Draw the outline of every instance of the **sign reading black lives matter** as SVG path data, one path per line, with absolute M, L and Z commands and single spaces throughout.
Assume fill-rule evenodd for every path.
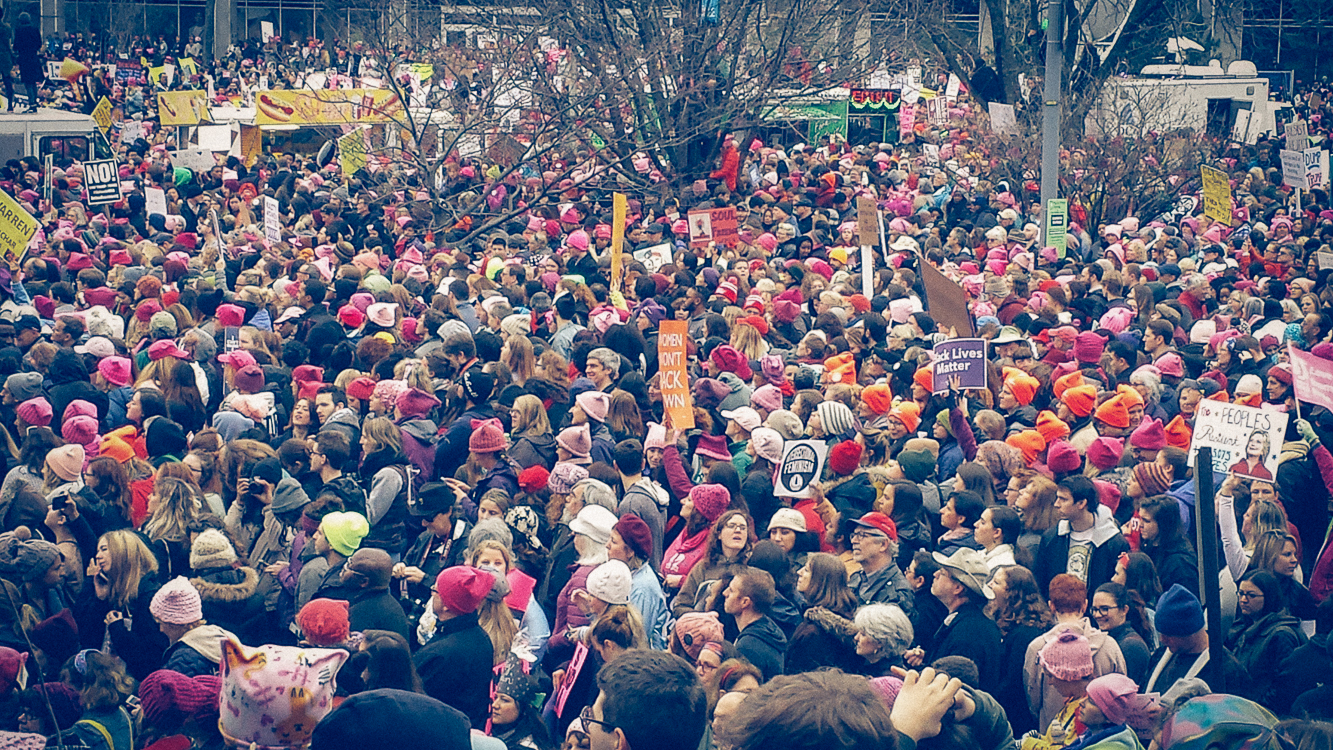
M 987 368 L 986 349 L 987 341 L 983 339 L 956 339 L 938 343 L 933 350 L 934 361 L 933 368 L 933 392 L 938 393 L 948 391 L 950 378 L 958 377 L 960 389 L 983 389 L 987 387 Z
M 94 206 L 115 203 L 122 199 L 121 186 L 117 162 L 113 159 L 84 162 L 83 168 L 83 182 L 88 194 L 88 204 Z
M 821 477 L 828 450 L 826 442 L 822 440 L 790 440 L 785 443 L 781 463 L 777 473 L 774 491 L 775 496 L 786 497 L 809 497 L 811 487 Z

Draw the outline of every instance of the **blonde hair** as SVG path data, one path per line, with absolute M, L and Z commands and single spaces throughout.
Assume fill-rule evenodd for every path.
M 757 328 L 740 320 L 733 329 L 730 345 L 747 358 L 751 360 L 756 360 L 768 353 L 768 346 Z
M 510 369 L 514 382 L 521 385 L 535 373 L 536 359 L 531 342 L 526 336 L 512 336 L 506 344 L 507 348 L 503 361 Z
M 108 601 L 118 608 L 125 608 L 139 596 L 139 589 L 144 577 L 156 572 L 158 567 L 155 555 L 132 529 L 120 529 L 105 533 L 98 544 L 106 544 L 108 565 L 101 573 L 108 585 Z
M 157 507 L 143 524 L 142 531 L 154 542 L 162 541 L 181 542 L 188 539 L 188 528 L 196 518 L 196 494 L 190 484 L 179 478 L 159 475 L 154 484 L 153 494 L 159 498 Z
M 434 393 L 434 387 L 428 369 L 423 361 L 419 359 L 405 359 L 398 362 L 394 368 L 394 379 L 404 381 L 409 388 L 415 388 L 427 393 Z
M 478 624 L 487 634 L 493 644 L 493 664 L 503 663 L 512 649 L 514 641 L 518 634 L 518 625 L 504 598 L 488 595 L 478 609 Z M 498 550 L 505 559 L 506 573 L 514 567 L 512 552 L 499 541 L 491 539 L 481 541 L 467 552 L 468 565 L 473 565 L 483 550 Z
M 516 399 L 513 408 L 515 414 L 512 427 L 512 433 L 513 437 L 528 436 L 538 436 L 550 434 L 552 431 L 547 414 L 540 399 L 530 394 L 526 394 Z
M 368 438 L 374 447 L 365 449 L 366 455 L 386 448 L 390 448 L 399 452 L 403 451 L 403 446 L 400 428 L 389 419 L 385 417 L 378 417 L 366 421 L 363 427 L 363 438 Z

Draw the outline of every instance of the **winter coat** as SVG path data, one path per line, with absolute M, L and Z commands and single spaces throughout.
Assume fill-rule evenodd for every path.
M 1088 590 L 1093 592 L 1099 586 L 1110 581 L 1120 554 L 1130 551 L 1129 546 L 1116 525 L 1109 511 L 1100 505 L 1095 523 L 1088 573 L 1086 581 Z M 1044 533 L 1035 557 L 1033 573 L 1044 597 L 1047 593 L 1049 584 L 1056 575 L 1067 572 L 1071 528 L 1068 521 L 1063 520 Z
M 810 607 L 804 614 L 803 621 L 798 625 L 789 641 L 784 664 L 787 675 L 813 671 L 821 668 L 832 667 L 847 673 L 856 673 L 864 662 L 857 654 L 854 639 L 856 629 L 851 618 L 822 607 Z
M 1138 684 L 1142 684 L 1147 677 L 1147 665 L 1152 652 L 1146 643 L 1130 623 L 1126 622 L 1106 633 L 1116 640 L 1126 664 L 1126 675 Z
M 434 466 L 436 447 L 434 442 L 437 429 L 435 422 L 428 419 L 409 419 L 400 424 L 404 452 L 411 463 L 420 473 L 417 477 L 428 477 Z M 419 479 L 418 484 L 423 482 Z
M 767 616 L 762 616 L 741 631 L 735 642 L 737 652 L 762 672 L 765 681 L 782 674 L 784 665 L 784 655 L 787 649 L 787 638 L 774 620 Z
M 558 459 L 557 454 L 557 447 L 554 436 L 548 433 L 543 435 L 524 435 L 516 438 L 508 453 L 518 466 L 524 469 L 538 465 L 549 470 L 553 468 Z
M 167 642 L 149 609 L 149 604 L 160 585 L 155 577 L 147 576 L 140 580 L 138 595 L 124 608 L 114 608 L 110 603 L 97 598 L 94 586 L 89 582 L 84 587 L 73 609 L 82 648 L 101 649 L 105 639 L 109 639 L 115 654 L 125 662 L 129 674 L 139 681 L 160 667 Z M 124 618 L 107 625 L 104 618 L 114 609 L 123 613 Z
M 433 639 L 413 656 L 413 662 L 420 677 L 426 694 L 459 710 L 468 717 L 474 729 L 484 729 L 489 716 L 490 688 L 493 671 L 493 647 L 489 637 L 479 624 L 476 613 L 470 613 L 437 623 Z
M 679 593 L 672 604 L 673 614 L 677 619 L 689 612 L 706 610 L 708 602 L 722 576 L 738 572 L 744 565 L 742 561 L 719 561 L 712 564 L 705 558 L 692 567 L 690 574 L 686 578 Z
M 641 616 L 649 642 L 649 647 L 656 650 L 666 650 L 669 635 L 668 629 L 671 623 L 671 616 L 661 584 L 656 572 L 652 566 L 645 564 L 633 571 L 630 595 L 630 602 Z
M 1162 546 L 1145 549 L 1155 564 L 1163 592 L 1175 584 L 1180 584 L 1197 597 L 1198 593 L 1198 577 L 1199 573 L 1198 558 L 1188 540 L 1182 535 L 1165 542 Z
M 228 639 L 241 640 L 227 630 L 212 624 L 205 624 L 186 632 L 179 641 L 170 645 L 165 652 L 162 668 L 179 672 L 190 677 L 216 674 L 220 663 L 222 652 L 222 642 Z
M 497 418 L 489 403 L 469 408 L 447 426 L 443 435 L 437 443 L 434 461 L 434 473 L 429 476 L 443 478 L 454 477 L 458 469 L 467 461 L 469 454 L 468 444 L 472 431 L 471 420 L 485 420 Z
M 969 602 L 956 609 L 934 635 L 934 648 L 927 653 L 926 663 L 931 663 L 943 656 L 964 656 L 970 659 L 977 665 L 980 679 L 979 687 L 988 692 L 994 691 L 999 682 L 1001 669 L 1002 639 L 998 626 L 984 614 L 977 604 Z
M 387 589 L 363 590 L 354 595 L 350 600 L 349 615 L 349 623 L 352 631 L 385 630 L 401 634 L 410 644 L 411 640 L 407 617 L 402 606 Z
M 910 584 L 896 563 L 892 562 L 874 574 L 867 574 L 864 569 L 853 574 L 849 580 L 849 586 L 862 604 L 879 603 L 889 603 L 898 605 L 909 618 L 915 609 L 914 602 L 915 596 Z
M 204 618 L 208 623 L 219 626 L 239 635 L 243 642 L 249 642 L 245 626 L 263 611 L 263 598 L 258 592 L 259 575 L 255 569 L 247 566 L 238 568 L 218 568 L 195 571 L 196 577 L 190 579 L 200 596 Z
M 1019 735 L 1038 728 L 1035 718 L 1026 698 L 1026 677 L 1024 671 L 1027 649 L 1034 641 L 1042 637 L 1044 629 L 1033 625 L 1016 625 L 1004 637 L 1002 643 L 1004 655 L 1001 680 L 995 694 L 1010 720 L 1014 732 Z
M 774 485 L 771 469 L 754 467 L 744 475 L 741 486 L 741 493 L 756 529 L 766 529 L 771 518 L 781 506 L 774 494 Z
M 1282 659 L 1278 667 L 1277 692 L 1277 704 L 1281 706 L 1291 706 L 1298 697 L 1322 684 L 1329 684 L 1329 676 L 1333 671 L 1333 638 L 1328 634 L 1316 634 L 1306 643 L 1293 651 Z
M 825 483 L 823 489 L 825 498 L 843 515 L 858 518 L 872 511 L 875 500 L 878 498 L 879 492 L 872 482 L 870 474 L 862 470 L 857 470 L 852 475 Z
M 588 577 L 597 565 L 580 565 L 576 564 L 569 579 L 560 591 L 555 607 L 555 615 L 552 627 L 552 635 L 548 642 L 548 651 L 553 658 L 562 660 L 569 657 L 573 643 L 568 635 L 569 628 L 579 628 L 590 624 L 590 618 L 586 615 L 573 603 L 572 595 L 575 590 L 586 589 Z
M 25 84 L 32 83 L 41 83 L 45 77 L 45 73 L 42 54 L 42 40 L 40 31 L 30 18 L 26 23 L 21 17 L 14 30 L 13 47 L 13 52 L 19 66 L 21 79 Z
M 1235 621 L 1227 638 L 1226 645 L 1249 674 L 1251 679 L 1251 699 L 1278 713 L 1284 713 L 1287 705 L 1279 702 L 1279 666 L 1282 660 L 1306 641 L 1299 620 L 1283 611 L 1264 614 L 1256 620 L 1244 615 Z
M 1039 664 L 1039 652 L 1046 644 L 1054 641 L 1066 630 L 1076 631 L 1087 637 L 1093 656 L 1093 678 L 1112 673 L 1125 674 L 1126 670 L 1124 658 L 1115 639 L 1097 628 L 1084 617 L 1077 622 L 1059 623 L 1029 645 L 1026 652 L 1024 670 L 1028 703 L 1038 721 L 1037 727 L 1047 727 L 1065 704 L 1065 699 L 1056 689 L 1050 676 Z

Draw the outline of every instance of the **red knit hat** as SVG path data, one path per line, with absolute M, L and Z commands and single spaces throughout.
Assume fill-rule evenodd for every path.
M 540 465 L 534 465 L 520 472 L 518 479 L 518 484 L 521 490 L 528 494 L 533 494 L 547 488 L 550 472 L 544 467 Z
M 163 669 L 150 674 L 139 684 L 138 693 L 141 701 L 142 715 L 146 722 L 158 730 L 173 730 L 192 718 L 201 719 L 201 725 L 211 715 L 216 719 L 219 709 L 219 700 L 222 684 L 221 676 L 211 674 L 189 677 L 176 671 Z
M 702 484 L 694 487 L 689 493 L 689 497 L 695 509 L 704 515 L 711 523 L 717 520 L 727 509 L 730 503 L 730 493 L 724 485 L 718 484 Z
M 316 646 L 326 647 L 335 646 L 347 640 L 350 634 L 349 615 L 349 602 L 342 600 L 319 598 L 308 602 L 297 615 L 296 622 L 305 640 Z
M 348 396 L 365 401 L 370 401 L 377 381 L 369 377 L 363 376 L 353 379 L 347 386 L 346 392 Z
M 647 560 L 651 558 L 654 550 L 653 538 L 649 527 L 640 517 L 632 513 L 625 513 L 613 527 L 614 531 L 620 535 L 623 541 L 635 554 L 641 560 Z
M 849 476 L 855 471 L 859 464 L 863 451 L 863 447 L 855 441 L 843 441 L 834 446 L 829 452 L 828 461 L 830 466 L 835 473 L 841 476 Z

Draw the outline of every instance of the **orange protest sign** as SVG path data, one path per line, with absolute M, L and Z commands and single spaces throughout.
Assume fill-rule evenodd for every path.
M 660 385 L 666 412 L 670 419 L 672 429 L 679 430 L 691 429 L 695 426 L 692 407 L 692 399 L 686 370 L 688 327 L 688 321 L 663 320 L 659 326 L 658 348 Z

